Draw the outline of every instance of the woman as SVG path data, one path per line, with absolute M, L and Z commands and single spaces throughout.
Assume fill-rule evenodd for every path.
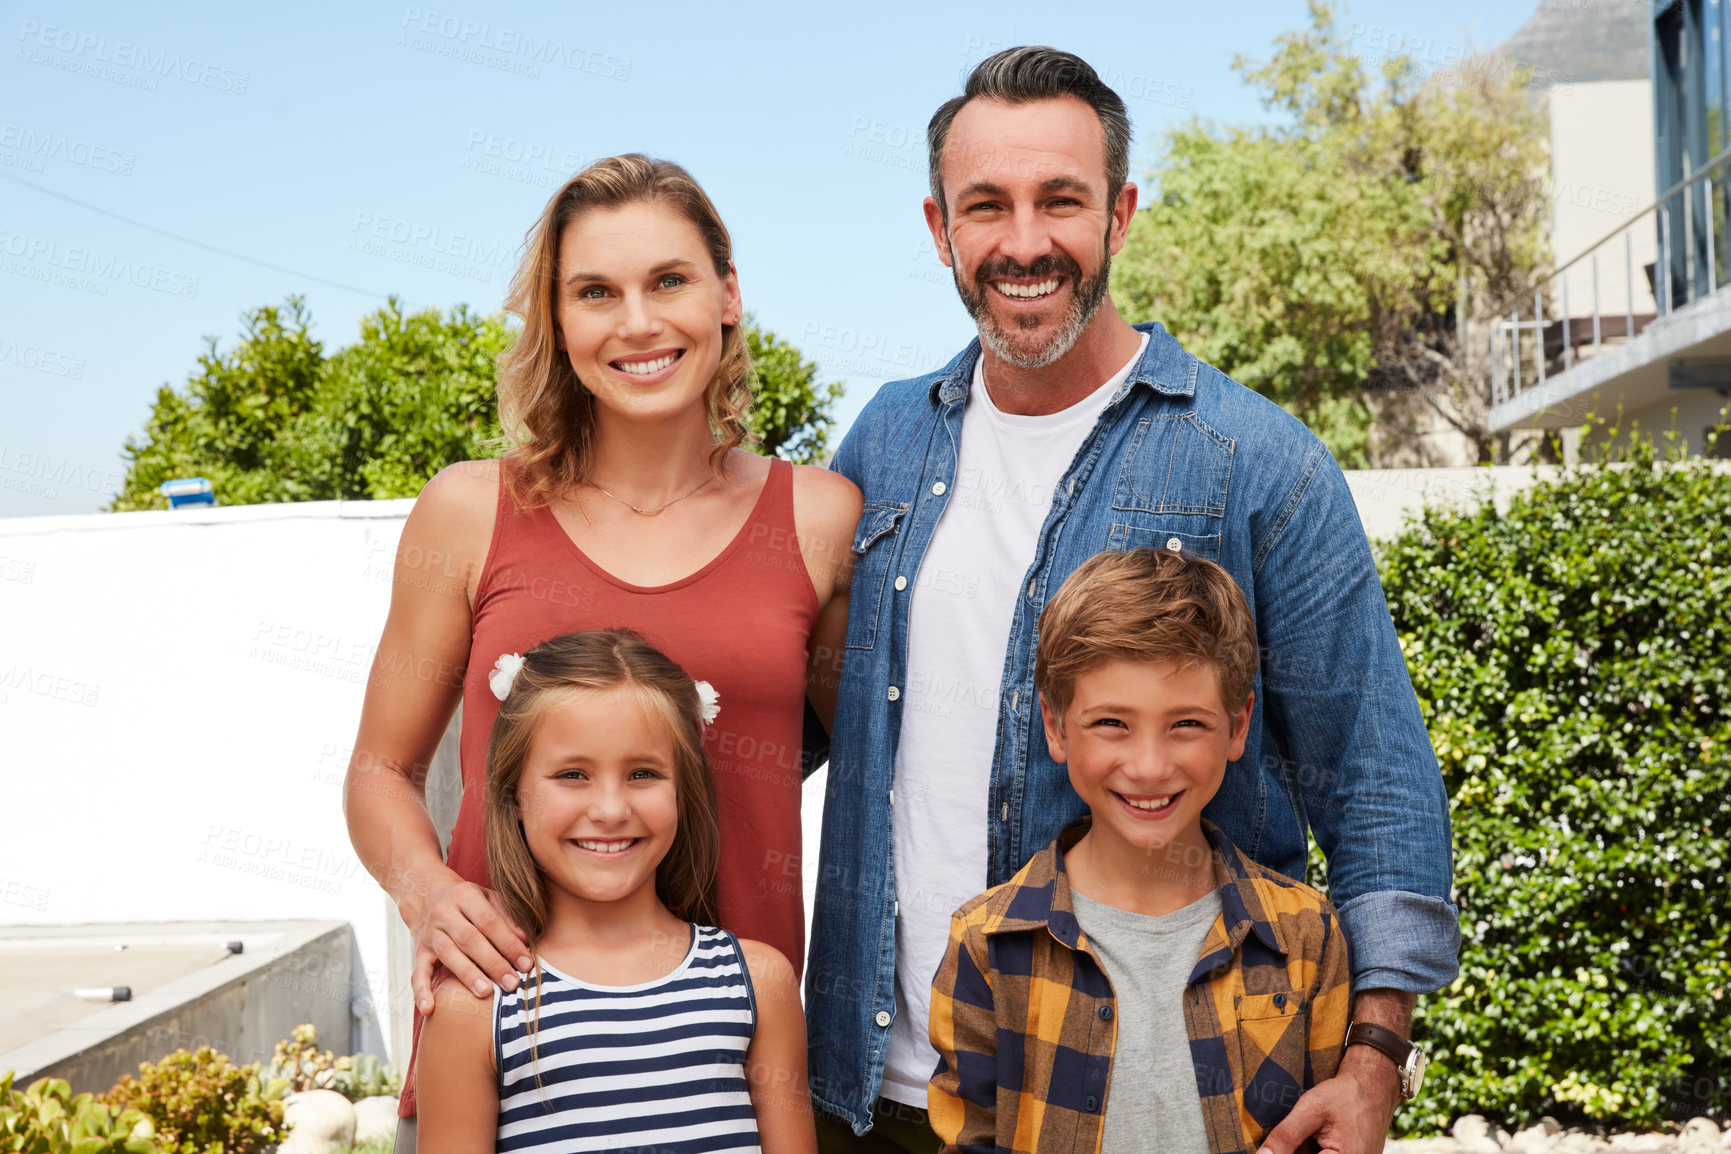
M 389 614 L 372 671 L 345 791 L 345 809 L 356 854 L 392 897 L 415 942 L 413 990 L 419 1016 L 431 1012 L 434 963 L 483 996 L 495 982 L 510 991 L 528 952 L 487 885 L 481 818 L 487 742 L 499 702 L 487 682 L 498 661 L 563 632 L 618 627 L 634 629 L 719 693 L 722 719 L 706 733 L 723 833 L 718 899 L 722 928 L 775 945 L 799 968 L 804 956 L 799 817 L 801 730 L 807 693 L 826 725 L 834 711 L 834 675 L 808 676 L 808 657 L 842 652 L 846 619 L 845 564 L 862 503 L 858 490 L 841 476 L 740 451 L 750 369 L 730 237 L 706 194 L 678 165 L 631 154 L 598 161 L 557 191 L 530 235 L 506 305 L 524 327 L 499 364 L 501 422 L 513 447 L 503 460 L 453 464 L 428 483 L 403 529 Z M 422 794 L 426 766 L 460 696 L 463 797 L 447 858 L 443 855 Z M 405 1118 L 414 1114 L 412 1077 L 402 1098 Z

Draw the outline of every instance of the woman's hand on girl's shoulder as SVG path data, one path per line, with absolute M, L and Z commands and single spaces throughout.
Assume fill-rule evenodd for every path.
M 764 1154 L 816 1154 L 816 1137 L 807 1078 L 805 1019 L 797 980 L 788 958 L 766 943 L 741 939 L 740 946 L 750 976 L 756 1008 L 756 1024 L 746 1061 L 746 1074 Z
M 477 1154 L 494 1151 L 498 1124 L 498 1085 L 493 1043 L 493 997 L 479 997 L 456 980 L 444 980 L 433 991 L 437 1012 L 425 1019 L 416 1060 L 417 1150 L 425 1154 Z

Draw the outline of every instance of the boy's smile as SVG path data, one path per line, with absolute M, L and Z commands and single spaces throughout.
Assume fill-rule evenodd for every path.
M 1146 892 L 1173 888 L 1165 883 L 1203 880 L 1197 873 L 1210 875 L 1211 856 L 1201 829 L 1201 812 L 1219 789 L 1227 763 L 1243 754 L 1253 700 L 1230 713 L 1222 701 L 1219 674 L 1212 666 L 1115 658 L 1078 676 L 1062 718 L 1041 698 L 1046 734 L 1052 758 L 1067 763 L 1071 784 L 1093 813 L 1092 831 L 1072 850 L 1103 867 L 1093 873 L 1125 881 Z M 1084 891 L 1105 901 L 1097 883 Z

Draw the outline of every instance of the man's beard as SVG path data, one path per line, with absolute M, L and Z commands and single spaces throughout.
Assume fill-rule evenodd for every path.
M 1035 369 L 1053 364 L 1070 351 L 1109 293 L 1110 247 L 1103 243 L 1101 267 L 1093 277 L 1084 280 L 1075 261 L 1065 253 L 1048 253 L 1027 266 L 1006 257 L 982 264 L 975 273 L 973 291 L 963 284 L 952 247 L 952 271 L 957 291 L 967 311 L 975 321 L 983 344 L 1001 359 L 1021 369 Z M 1067 276 L 1073 288 L 1070 306 L 1049 339 L 1033 349 L 1015 341 L 1015 331 L 1005 329 L 990 311 L 987 294 L 993 291 L 987 281 L 999 278 L 1042 278 L 1054 275 Z M 1037 329 L 1047 318 L 1035 315 L 1020 316 L 1017 328 Z

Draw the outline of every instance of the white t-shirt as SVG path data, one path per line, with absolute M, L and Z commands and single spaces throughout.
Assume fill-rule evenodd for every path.
M 948 943 L 951 913 L 986 888 L 988 808 L 1002 674 L 1017 601 L 1057 484 L 1148 342 L 1145 334 L 1136 353 L 1115 375 L 1087 397 L 1054 415 L 1006 415 L 993 404 L 977 361 L 965 412 L 952 494 L 912 583 L 907 681 L 894 775 L 891 827 L 896 917 L 896 1012 L 886 1052 L 882 1096 L 923 1108 L 937 1056 L 928 1039 L 931 985 Z

